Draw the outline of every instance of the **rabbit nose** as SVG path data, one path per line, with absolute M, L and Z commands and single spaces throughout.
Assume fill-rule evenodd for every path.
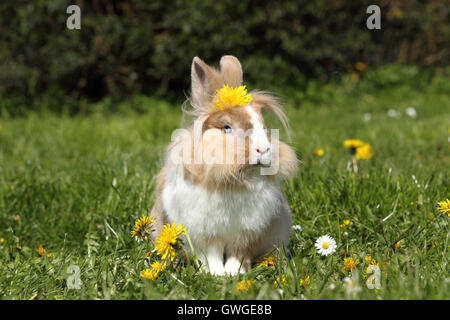
M 256 152 L 262 154 L 267 153 L 265 152 L 269 151 L 270 147 L 265 147 L 267 148 L 256 148 Z

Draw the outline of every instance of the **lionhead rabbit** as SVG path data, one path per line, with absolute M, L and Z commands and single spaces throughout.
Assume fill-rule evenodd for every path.
M 220 70 L 213 69 L 196 56 L 193 60 L 191 70 L 192 88 L 190 102 L 195 119 L 190 127 L 177 134 L 167 149 L 165 163 L 157 178 L 155 202 L 150 214 L 155 222 L 155 230 L 152 236 L 156 238 L 164 224 L 176 222 L 185 226 L 190 237 L 195 251 L 204 268 L 214 275 L 233 274 L 247 271 L 253 260 L 287 243 L 291 228 L 291 216 L 290 209 L 280 186 L 280 180 L 296 174 L 298 162 L 295 152 L 287 145 L 279 141 L 273 132 L 265 127 L 261 109 L 272 111 L 287 129 L 287 118 L 275 98 L 265 92 L 253 91 L 248 94 L 242 85 L 243 74 L 240 62 L 234 56 L 223 56 L 220 61 Z

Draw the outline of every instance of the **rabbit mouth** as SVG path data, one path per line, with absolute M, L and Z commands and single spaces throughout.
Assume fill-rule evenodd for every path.
M 270 167 L 271 165 L 271 161 L 269 160 L 265 160 L 265 161 L 262 159 L 257 159 L 257 161 L 255 165 L 261 167 Z

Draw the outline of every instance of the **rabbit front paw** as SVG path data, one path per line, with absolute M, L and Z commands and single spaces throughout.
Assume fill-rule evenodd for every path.
M 224 268 L 226 273 L 232 275 L 236 275 L 239 273 L 245 273 L 245 269 L 244 266 L 241 265 L 241 261 L 234 257 L 228 258 L 225 264 L 225 268 Z
M 209 265 L 209 270 L 208 270 L 212 275 L 221 276 L 225 274 L 225 269 L 222 263 L 213 263 Z

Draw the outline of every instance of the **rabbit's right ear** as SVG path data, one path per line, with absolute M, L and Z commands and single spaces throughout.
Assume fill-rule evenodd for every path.
M 218 71 L 217 71 L 209 66 L 203 61 L 199 57 L 194 57 L 191 68 L 191 94 L 193 102 L 198 107 L 204 107 L 211 102 L 216 90 L 220 89 L 223 85 L 223 80 Z
M 226 55 L 221 58 L 220 63 L 220 71 L 224 80 L 225 84 L 231 87 L 237 87 L 241 85 L 243 81 L 243 74 L 242 67 L 239 61 L 236 57 L 230 55 Z

